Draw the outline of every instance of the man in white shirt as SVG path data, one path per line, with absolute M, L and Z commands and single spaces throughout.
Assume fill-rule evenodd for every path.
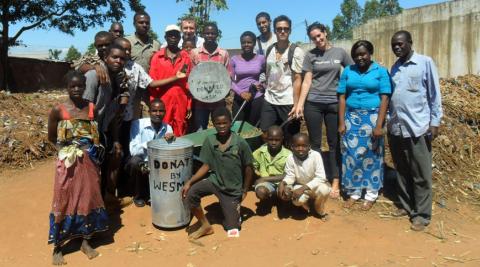
M 267 84 L 265 92 L 260 121 L 260 127 L 264 133 L 273 125 L 284 125 L 285 141 L 288 148 L 292 136 L 300 131 L 300 121 L 293 117 L 293 112 L 298 102 L 301 87 L 302 77 L 301 78 L 304 55 L 303 49 L 297 47 L 289 41 L 289 36 L 291 32 L 291 21 L 286 15 L 281 15 L 274 19 L 274 28 L 278 41 L 268 48 L 265 55 L 266 61 L 266 76 Z
M 179 48 L 182 49 L 184 40 L 193 40 L 196 48 L 202 47 L 205 39 L 197 35 L 196 30 L 196 23 L 194 19 L 195 18 L 186 17 L 181 20 L 181 25 L 182 37 L 179 42 L 178 45 Z M 167 47 L 167 43 L 163 43 L 161 47 L 163 47 L 161 48 Z
M 302 207 L 309 212 L 309 201 L 311 198 L 314 202 L 314 207 L 318 217 L 324 221 L 328 218 L 325 209 L 325 204 L 328 198 L 331 188 L 326 178 L 323 162 L 320 153 L 310 149 L 309 136 L 303 133 L 297 133 L 292 140 L 292 153 L 287 159 L 285 167 L 285 176 L 279 187 L 278 195 L 282 200 L 287 201 L 292 200 L 293 205 Z
M 145 201 L 149 200 L 149 192 L 148 171 L 146 167 L 146 162 L 148 161 L 147 148 L 147 143 L 152 140 L 162 138 L 164 138 L 169 141 L 174 139 L 173 131 L 170 125 L 167 124 L 162 121 L 165 114 L 165 104 L 159 99 L 154 99 L 150 104 L 150 118 L 144 118 L 133 121 L 131 126 L 130 135 L 130 145 L 129 145 L 131 157 L 128 161 L 126 168 L 130 178 L 130 184 L 132 185 L 134 198 L 134 203 L 137 207 L 141 207 L 145 206 Z

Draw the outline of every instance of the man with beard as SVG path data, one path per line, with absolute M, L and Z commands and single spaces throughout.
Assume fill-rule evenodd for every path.
M 149 95 L 150 101 L 156 98 L 160 98 L 165 104 L 166 112 L 164 121 L 172 126 L 175 136 L 181 136 L 186 134 L 187 128 L 187 121 L 191 115 L 191 97 L 188 89 L 187 78 L 192 66 L 189 54 L 185 51 L 181 50 L 178 46 L 181 36 L 180 28 L 176 25 L 168 25 L 165 30 L 165 39 L 168 46 L 161 49 L 153 55 L 151 62 L 150 75 L 153 79 L 162 80 L 173 77 L 177 78 L 162 86 L 149 88 Z M 187 74 L 182 77 L 177 75 L 179 73 Z
M 256 19 L 256 23 L 257 27 L 260 32 L 260 34 L 257 38 L 257 40 L 255 48 L 255 53 L 261 55 L 265 55 L 265 52 L 267 48 L 277 41 L 276 35 L 272 34 L 271 29 L 271 19 L 269 14 L 265 12 L 261 12 L 257 14 Z
M 390 102 L 390 118 L 388 122 L 389 142 L 393 160 L 397 171 L 397 191 L 402 207 L 393 213 L 394 216 L 410 216 L 412 231 L 422 231 L 430 223 L 432 212 L 432 150 L 431 143 L 438 135 L 438 131 L 443 113 L 442 111 L 439 78 L 435 64 L 431 58 L 414 52 L 412 48 L 413 41 L 411 35 L 408 31 L 399 31 L 391 38 L 391 46 L 393 53 L 399 58 L 390 69 L 394 87 Z

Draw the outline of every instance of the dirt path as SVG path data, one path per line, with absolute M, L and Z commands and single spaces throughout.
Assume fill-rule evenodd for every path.
M 65 257 L 69 266 L 193 266 L 390 266 L 480 266 L 480 214 L 466 207 L 447 206 L 450 210 L 435 207 L 434 219 L 427 233 L 410 232 L 407 219 L 381 218 L 390 208 L 389 204 L 377 203 L 375 209 L 368 213 L 357 211 L 348 213 L 343 210 L 339 201 L 332 201 L 327 204 L 332 218 L 326 224 L 313 217 L 306 217 L 295 211 L 293 218 L 279 219 L 276 208 L 266 216 L 256 216 L 256 197 L 250 192 L 242 208 L 246 215 L 240 239 L 228 239 L 220 224 L 214 224 L 215 234 L 202 239 L 196 244 L 187 241 L 185 230 L 161 231 L 152 227 L 150 209 L 129 206 L 112 221 L 115 226 L 113 239 L 107 235 L 94 243 L 102 256 L 90 261 L 78 249 L 78 242 L 69 246 L 70 251 Z M 54 168 L 53 160 L 36 164 L 35 169 L 20 171 L 6 171 L 0 174 L 0 211 L 1 225 L 0 266 L 50 266 L 51 246 L 46 245 L 48 230 L 48 215 L 51 203 Z M 218 213 L 220 207 L 211 204 L 214 199 L 210 197 L 205 205 L 210 217 Z M 443 223 L 443 234 L 439 231 Z

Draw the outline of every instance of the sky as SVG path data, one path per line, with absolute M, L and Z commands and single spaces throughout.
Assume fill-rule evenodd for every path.
M 305 20 L 309 23 L 316 21 L 331 26 L 333 18 L 340 13 L 340 6 L 343 0 L 227 0 L 228 10 L 211 12 L 211 19 L 216 21 L 222 33 L 222 37 L 219 41 L 220 46 L 224 48 L 240 48 L 239 37 L 242 32 L 249 30 L 258 34 L 255 22 L 255 15 L 262 11 L 268 12 L 273 20 L 278 15 L 288 15 L 292 21 L 292 33 L 290 37 L 290 41 L 308 41 L 305 30 Z M 49 49 L 57 49 L 65 51 L 60 57 L 65 56 L 67 48 L 73 45 L 83 53 L 92 42 L 95 33 L 101 30 L 108 30 L 111 22 L 107 22 L 103 27 L 92 28 L 86 32 L 76 31 L 74 36 L 67 35 L 57 30 L 30 30 L 23 33 L 20 38 L 27 47 L 11 48 L 10 54 L 46 54 Z M 158 35 L 161 42 L 164 42 L 164 30 L 167 25 L 177 23 L 177 19 L 188 11 L 190 0 L 179 3 L 174 0 L 141 0 L 151 18 L 151 27 Z M 442 0 L 399 0 L 400 6 L 405 9 L 443 2 Z M 123 23 L 126 36 L 134 32 L 133 21 L 133 12 L 127 10 Z M 10 36 L 14 35 L 24 24 L 20 23 L 10 27 Z M 358 0 L 359 4 L 363 7 L 365 0 Z

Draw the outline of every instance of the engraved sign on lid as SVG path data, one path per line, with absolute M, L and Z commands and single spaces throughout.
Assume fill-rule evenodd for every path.
M 194 98 L 202 102 L 211 103 L 218 102 L 226 97 L 230 90 L 231 80 L 228 72 L 224 65 L 216 62 L 203 62 L 193 68 L 193 69 L 189 76 L 188 80 L 190 91 Z

